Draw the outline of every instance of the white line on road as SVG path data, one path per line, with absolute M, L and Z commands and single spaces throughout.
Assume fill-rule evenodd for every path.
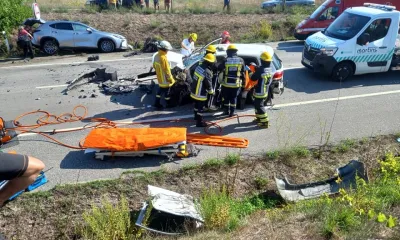
M 59 85 L 45 86 L 41 86 L 35 88 L 37 89 L 41 89 L 52 88 L 65 87 L 69 85 L 65 84 L 61 84 L 63 85 Z
M 72 62 L 65 63 L 67 62 L 60 63 L 56 63 L 36 64 L 28 65 L 12 66 L 0 67 L 0 71 L 2 69 L 23 68 L 37 67 L 54 66 L 71 65 L 88 64 L 95 63 L 93 64 L 100 63 L 118 61 L 127 61 L 132 60 L 130 61 L 143 60 L 152 59 L 152 57 L 146 57 L 144 58 L 132 58 L 114 59 L 106 60 L 92 61 Z
M 282 104 L 273 105 L 273 108 L 280 108 L 296 106 L 312 104 L 329 102 L 336 101 L 361 98 L 378 96 L 392 94 L 399 94 L 400 90 L 393 90 L 395 91 L 390 91 L 374 93 L 364 94 L 359 95 L 347 96 L 336 98 L 330 98 L 307 101 Z M 133 121 L 116 121 L 116 123 L 121 124 L 139 124 L 143 122 L 148 122 L 148 123 L 152 122 L 165 121 L 192 118 L 193 116 L 191 113 L 186 115 L 174 116 L 161 118 L 145 119 L 139 120 L 140 116 L 133 119 Z M 216 113 L 208 113 L 202 114 L 205 116 L 217 116 L 222 114 L 222 112 L 218 112 Z M 83 127 L 75 127 L 77 128 L 62 129 L 56 130 L 61 132 L 63 131 L 83 129 Z M 18 136 L 21 137 L 36 135 L 36 133 L 25 133 Z M 237 113 L 242 113 L 253 112 L 255 109 L 241 110 Z M 54 130 L 43 131 L 43 132 L 52 133 Z M 270 108 L 272 107 L 267 107 Z

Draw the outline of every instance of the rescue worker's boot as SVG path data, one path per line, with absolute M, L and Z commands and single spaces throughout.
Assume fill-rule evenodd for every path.
M 161 99 L 157 97 L 156 98 L 155 102 L 153 106 L 154 107 L 158 109 L 161 109 L 163 107 L 160 103 L 160 101 Z
M 175 107 L 171 104 L 171 100 L 167 99 L 169 100 L 166 100 L 166 108 L 170 108 Z
M 229 107 L 227 106 L 223 106 L 223 114 L 221 115 L 229 115 Z
M 260 123 L 260 119 L 259 118 L 255 118 L 251 121 L 255 123 Z
M 264 129 L 269 128 L 270 124 L 269 126 L 269 121 L 265 121 L 267 122 L 261 122 L 257 123 L 258 127 L 262 128 L 266 128 Z
M 206 127 L 207 125 L 204 121 L 202 116 L 200 115 L 198 115 L 197 118 L 196 123 L 196 127 Z
M 230 106 L 232 107 L 230 107 L 229 117 L 233 117 L 235 114 L 236 116 L 235 111 L 235 107 Z

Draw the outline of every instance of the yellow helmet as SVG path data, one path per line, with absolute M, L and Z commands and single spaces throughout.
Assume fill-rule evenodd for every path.
M 212 63 L 216 62 L 216 58 L 215 55 L 214 55 L 210 53 L 207 53 L 209 54 L 205 54 L 207 55 L 203 58 L 204 60 L 209 62 Z
M 192 33 L 189 35 L 190 39 L 191 37 L 193 41 L 197 41 L 197 34 L 196 33 Z
M 209 45 L 206 49 L 206 51 L 213 53 L 217 52 L 216 51 L 216 47 L 213 45 Z
M 271 54 L 265 51 L 264 53 L 263 51 L 260 57 L 260 59 L 266 62 L 271 62 L 272 60 L 272 58 Z
M 237 51 L 238 50 L 236 46 L 232 44 L 228 46 L 227 50 L 236 50 Z

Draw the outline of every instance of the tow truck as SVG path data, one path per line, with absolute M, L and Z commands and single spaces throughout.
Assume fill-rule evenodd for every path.
M 343 81 L 354 75 L 385 72 L 392 70 L 400 70 L 400 37 L 399 33 L 400 13 L 394 6 L 369 3 L 364 3 L 363 6 L 349 8 L 334 21 L 329 27 L 322 31 L 316 33 L 306 39 L 303 50 L 301 64 L 317 73 L 329 76 L 336 81 Z

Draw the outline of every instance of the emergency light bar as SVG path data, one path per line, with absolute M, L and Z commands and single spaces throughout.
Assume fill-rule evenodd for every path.
M 396 7 L 394 6 L 384 5 L 380 4 L 368 3 L 364 3 L 365 8 L 366 7 L 369 7 L 385 10 L 391 11 L 396 9 Z

